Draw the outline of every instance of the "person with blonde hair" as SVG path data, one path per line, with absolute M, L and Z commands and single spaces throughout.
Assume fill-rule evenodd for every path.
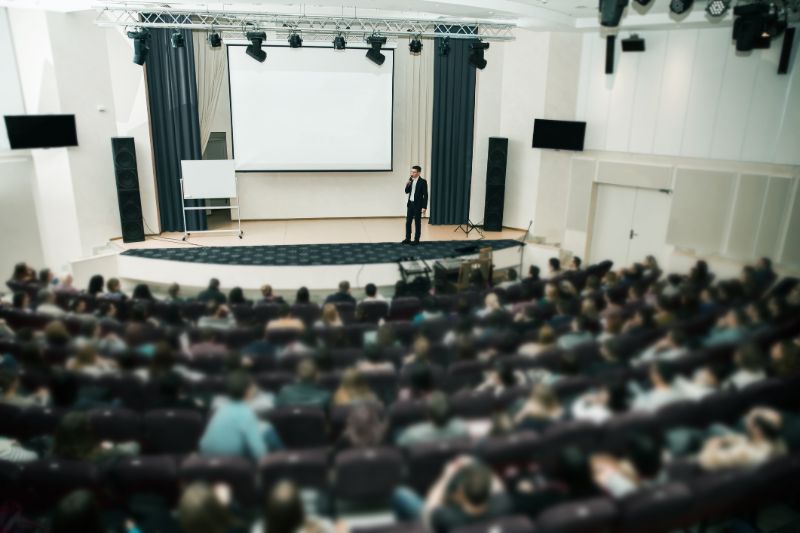
M 343 323 L 336 307 L 333 303 L 325 303 L 322 308 L 321 317 L 315 324 L 315 328 L 322 329 L 342 327 Z
M 334 395 L 332 402 L 334 406 L 341 406 L 371 402 L 379 403 L 378 398 L 370 388 L 362 373 L 355 368 L 349 368 L 343 372 L 340 384 Z
M 104 358 L 98 355 L 94 346 L 90 343 L 86 343 L 79 348 L 75 356 L 69 359 L 66 364 L 66 369 L 89 375 L 96 376 L 115 371 L 117 367 L 116 362 Z

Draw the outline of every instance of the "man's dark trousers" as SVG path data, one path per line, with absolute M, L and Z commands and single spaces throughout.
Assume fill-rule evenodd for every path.
M 421 235 L 421 219 L 422 217 L 421 208 L 416 206 L 414 202 L 408 202 L 407 205 L 406 232 L 405 239 L 411 241 L 411 225 L 413 220 L 415 224 L 415 237 L 414 242 L 419 242 Z

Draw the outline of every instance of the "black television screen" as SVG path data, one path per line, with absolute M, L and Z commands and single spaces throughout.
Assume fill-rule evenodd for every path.
M 585 122 L 535 119 L 533 138 L 533 148 L 540 148 L 583 151 L 583 147 L 586 124 Z
M 47 148 L 73 146 L 78 146 L 74 115 L 14 115 L 4 117 L 10 148 L 15 149 Z

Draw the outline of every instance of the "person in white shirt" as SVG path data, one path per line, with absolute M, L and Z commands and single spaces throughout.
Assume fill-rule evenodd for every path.
M 365 296 L 362 302 L 385 301 L 387 300 L 377 292 L 377 286 L 373 283 L 368 283 L 365 287 Z
M 52 291 L 42 289 L 38 294 L 40 302 L 36 309 L 37 313 L 48 315 L 54 317 L 60 317 L 67 313 L 56 304 L 56 296 Z

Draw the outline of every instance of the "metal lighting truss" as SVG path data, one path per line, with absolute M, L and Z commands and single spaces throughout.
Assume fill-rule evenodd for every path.
M 256 12 L 173 8 L 164 4 L 106 2 L 95 7 L 99 12 L 96 24 L 103 26 L 120 26 L 142 28 L 180 28 L 201 31 L 214 31 L 241 37 L 244 32 L 261 31 L 274 33 L 277 38 L 298 33 L 311 40 L 324 40 L 340 35 L 364 38 L 374 34 L 390 37 L 403 37 L 416 36 L 422 38 L 481 39 L 485 41 L 509 41 L 514 39 L 512 31 L 516 24 L 473 20 L 442 19 L 430 20 L 407 18 L 392 18 L 279 14 Z

